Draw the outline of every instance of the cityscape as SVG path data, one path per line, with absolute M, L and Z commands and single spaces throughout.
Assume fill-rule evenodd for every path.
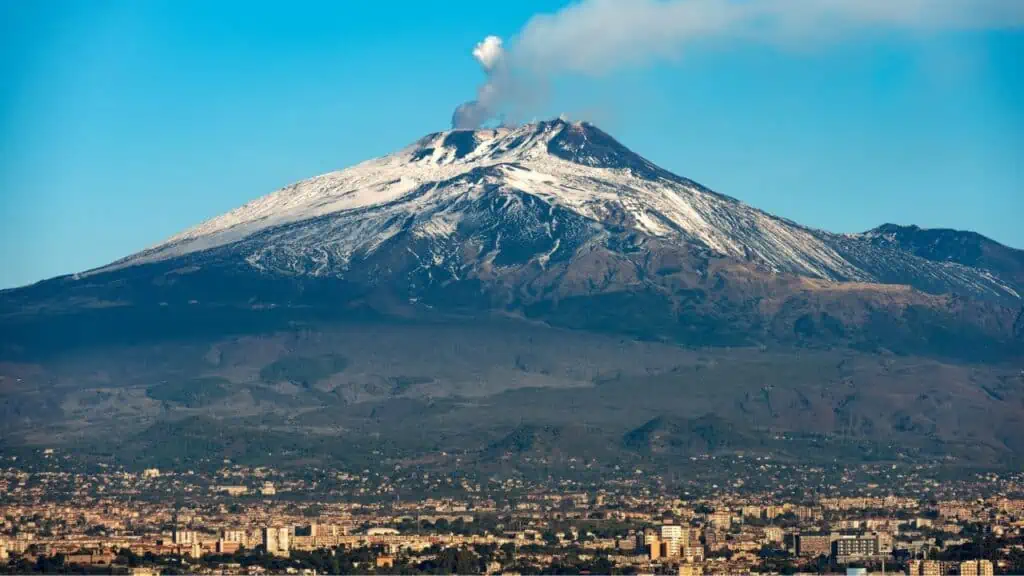
M 284 470 L 224 463 L 210 472 L 75 465 L 75 457 L 47 449 L 29 466 L 7 457 L 0 472 L 0 565 L 9 573 L 227 574 L 420 573 L 514 574 L 857 574 L 966 575 L 1011 574 L 1024 572 L 1024 475 L 987 472 L 942 480 L 940 467 L 898 465 L 825 468 L 776 463 L 767 458 L 719 457 L 738 473 L 721 484 L 683 482 L 675 487 L 638 469 L 595 481 L 550 477 L 532 480 L 525 473 L 485 478 L 413 468 L 390 471 Z M 757 477 L 793 482 L 799 477 L 806 493 L 780 482 L 776 488 L 747 488 Z
M 236 576 L 371 574 L 732 576 L 737 575 L 1024 576 L 1024 0 L 169 0 L 0 0 L 0 571 L 1 575 Z

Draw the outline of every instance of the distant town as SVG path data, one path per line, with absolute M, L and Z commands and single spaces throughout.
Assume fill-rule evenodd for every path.
M 919 466 L 864 465 L 858 470 L 828 470 L 736 456 L 715 464 L 742 471 L 726 485 L 703 485 L 679 479 L 677 488 L 639 469 L 595 482 L 511 474 L 483 478 L 405 468 L 392 473 L 311 469 L 286 471 L 223 462 L 215 471 L 148 469 L 132 471 L 107 465 L 80 469 L 71 458 L 48 449 L 30 465 L 5 456 L 0 467 L 0 570 L 9 573 L 225 574 L 428 573 L 525 574 L 780 574 L 803 573 L 965 575 L 1024 573 L 1024 474 L 977 473 L 960 479 L 934 479 L 937 470 Z M 747 488 L 767 478 L 780 480 L 776 489 Z

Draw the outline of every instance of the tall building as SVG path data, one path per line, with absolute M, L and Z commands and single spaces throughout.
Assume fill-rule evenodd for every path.
M 185 530 L 181 530 L 176 527 L 173 532 L 172 538 L 174 545 L 191 545 L 198 542 L 198 537 L 195 531 Z
M 994 573 L 994 567 L 992 562 L 988 560 L 971 560 L 960 563 L 960 574 L 963 576 L 992 576 Z
M 641 532 L 637 533 L 636 549 L 644 551 L 649 550 L 652 541 L 657 540 L 658 532 L 652 528 L 646 528 Z
M 665 555 L 668 557 L 675 557 L 679 556 L 683 540 L 683 530 L 682 526 L 676 525 L 661 525 L 659 539 L 665 543 Z
M 716 530 L 710 528 L 705 530 L 705 541 L 708 550 L 714 551 L 720 549 L 724 544 L 725 539 L 721 533 Z
M 833 542 L 833 552 L 836 558 L 841 559 L 863 558 L 877 555 L 879 551 L 879 545 L 878 538 L 874 536 L 843 536 Z
M 662 543 L 656 535 L 649 538 L 646 538 L 648 553 L 650 560 L 655 560 L 662 557 Z
M 263 544 L 267 552 L 271 554 L 284 555 L 288 555 L 290 548 L 290 532 L 288 528 L 284 527 L 265 527 L 263 530 Z
M 242 529 L 222 529 L 220 536 L 216 543 L 216 549 L 217 553 L 224 554 L 234 553 L 242 547 L 248 545 L 248 535 L 246 531 Z
M 702 546 L 699 541 L 695 543 L 691 541 L 684 544 L 682 551 L 682 555 L 686 562 L 704 562 L 705 557 L 703 544 Z
M 832 549 L 832 538 L 829 534 L 821 535 L 801 534 L 797 536 L 797 554 L 800 556 L 807 556 L 814 557 L 831 555 Z

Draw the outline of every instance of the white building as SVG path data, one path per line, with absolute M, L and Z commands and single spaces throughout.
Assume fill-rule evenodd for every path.
M 232 496 L 239 496 L 244 495 L 248 493 L 248 487 L 243 485 L 219 485 L 221 486 L 216 486 L 212 489 L 216 492 L 226 493 Z
M 290 548 L 290 530 L 286 527 L 267 527 L 263 529 L 263 544 L 267 552 L 271 554 L 282 555 L 288 555 Z
M 764 528 L 764 537 L 763 541 L 767 544 L 783 542 L 784 536 L 783 528 L 776 526 L 769 526 Z
M 241 529 L 223 529 L 221 538 L 224 542 L 231 543 L 236 543 L 243 546 L 247 545 L 247 540 L 248 540 L 246 531 Z
M 660 528 L 660 540 L 665 543 L 665 553 L 667 557 L 675 557 L 679 555 L 682 544 L 684 540 L 684 530 L 682 526 L 676 525 L 662 525 Z M 685 534 L 688 538 L 688 529 Z
M 173 535 L 173 543 L 176 545 L 191 545 L 198 542 L 198 534 L 194 531 L 175 529 Z
M 964 576 L 992 576 L 994 573 L 994 567 L 992 562 L 988 560 L 971 560 L 960 563 L 960 574 Z

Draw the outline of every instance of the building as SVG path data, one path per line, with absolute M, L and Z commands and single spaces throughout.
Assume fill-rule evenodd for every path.
M 784 532 L 781 527 L 773 526 L 764 527 L 763 543 L 769 544 L 774 543 L 779 543 L 783 542 L 784 536 Z
M 703 569 L 702 565 L 698 564 L 681 564 L 678 571 L 679 576 L 703 576 Z
M 728 529 L 731 527 L 732 519 L 731 513 L 726 510 L 712 512 L 709 517 L 709 522 L 718 529 Z
M 745 518 L 753 518 L 760 519 L 762 516 L 762 511 L 761 507 L 757 506 L 743 506 L 742 509 L 742 516 Z
M 659 538 L 664 544 L 666 557 L 675 557 L 679 556 L 683 540 L 683 530 L 682 526 L 676 525 L 661 525 L 660 530 Z M 686 534 L 688 538 L 688 529 Z
M 333 548 L 340 544 L 342 540 L 347 533 L 347 529 L 344 526 L 332 524 L 312 524 L 310 530 L 311 535 L 316 546 Z
M 263 530 L 263 544 L 267 552 L 271 554 L 288 556 L 290 549 L 290 530 L 285 527 L 265 527 Z
M 8 559 L 8 553 L 6 540 L 0 539 L 0 560 L 4 560 Z
M 971 560 L 960 563 L 960 574 L 963 576 L 992 576 L 994 573 L 994 567 L 992 562 L 988 560 Z
M 263 496 L 272 496 L 276 495 L 276 489 L 272 481 L 265 482 L 260 490 Z
M 238 551 L 242 546 L 238 543 L 227 542 L 223 539 L 217 539 L 215 547 L 215 552 L 218 554 L 232 554 Z
M 172 535 L 172 543 L 179 546 L 189 546 L 197 542 L 198 542 L 198 536 L 195 531 L 187 530 L 182 530 L 175 528 Z
M 214 487 L 214 491 L 219 492 L 226 493 L 231 496 L 239 496 L 244 495 L 248 493 L 248 487 L 240 485 L 223 485 Z
M 228 554 L 236 552 L 239 549 L 248 545 L 248 535 L 246 531 L 241 529 L 225 529 L 221 531 L 221 535 L 216 544 L 216 552 L 222 554 Z
M 662 557 L 663 544 L 657 536 L 653 536 L 649 538 L 645 538 L 649 557 L 652 560 L 656 560 Z
M 943 576 L 942 564 L 938 561 L 932 560 L 911 560 L 908 564 L 908 576 Z
M 686 562 L 703 562 L 705 558 L 704 547 L 699 542 L 688 542 L 683 546 L 682 555 Z
M 879 545 L 878 538 L 874 536 L 843 536 L 833 542 L 832 547 L 832 551 L 835 557 L 841 561 L 849 559 L 871 557 L 877 555 L 879 551 Z
M 875 534 L 878 540 L 878 553 L 886 555 L 893 553 L 893 537 L 891 533 L 884 531 L 882 531 Z
M 115 558 L 114 554 L 110 553 L 90 552 L 70 554 L 65 556 L 65 563 L 86 566 L 110 566 Z
M 150 468 L 143 471 L 143 478 L 148 479 L 152 479 L 159 478 L 160 474 L 159 469 L 155 468 Z
M 802 534 L 797 536 L 797 554 L 800 556 L 817 557 L 830 555 L 832 551 L 832 539 L 830 535 L 818 535 Z

